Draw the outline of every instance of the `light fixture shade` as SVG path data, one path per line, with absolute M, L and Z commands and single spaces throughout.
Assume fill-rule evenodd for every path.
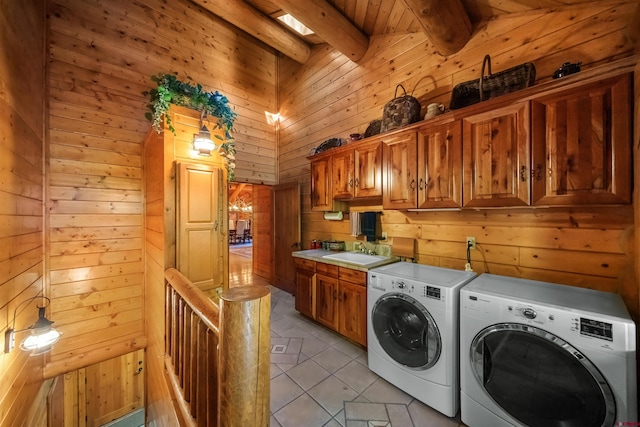
M 35 324 L 28 328 L 32 333 L 21 342 L 20 347 L 22 350 L 32 352 L 33 355 L 40 354 L 49 351 L 53 345 L 59 340 L 61 333 L 52 327 L 53 322 L 49 321 L 45 316 L 45 307 L 38 307 L 39 311 L 39 317 Z
M 210 156 L 212 152 L 216 147 L 211 138 L 210 132 L 208 130 L 206 126 L 202 125 L 199 133 L 194 136 L 193 146 L 195 151 L 197 151 L 199 155 Z

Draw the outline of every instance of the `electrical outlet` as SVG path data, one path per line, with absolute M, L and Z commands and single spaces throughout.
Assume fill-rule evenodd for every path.
M 476 241 L 475 237 L 467 237 L 466 239 L 467 247 L 471 249 L 476 249 Z

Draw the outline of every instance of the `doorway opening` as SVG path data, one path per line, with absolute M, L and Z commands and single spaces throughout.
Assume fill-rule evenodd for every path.
M 252 269 L 253 247 L 253 236 L 252 232 L 253 216 L 253 188 L 252 184 L 242 183 L 229 183 L 228 194 L 229 239 L 228 243 L 229 249 L 229 286 L 232 287 L 246 284 L 252 281 L 253 267 Z

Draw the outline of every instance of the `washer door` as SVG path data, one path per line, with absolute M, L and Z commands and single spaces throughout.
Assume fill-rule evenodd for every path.
M 440 356 L 442 343 L 438 328 L 431 314 L 418 301 L 411 297 L 400 293 L 386 294 L 377 301 L 372 310 L 371 321 L 377 339 L 384 351 L 397 362 L 409 368 L 424 370 L 429 368 L 435 364 Z
M 471 362 L 476 378 L 495 402 L 508 414 L 523 424 L 532 427 L 591 427 L 612 426 L 615 420 L 616 411 L 615 402 L 611 389 L 602 375 L 586 356 L 562 339 L 539 328 L 518 324 L 507 323 L 490 326 L 479 333 L 471 343 Z

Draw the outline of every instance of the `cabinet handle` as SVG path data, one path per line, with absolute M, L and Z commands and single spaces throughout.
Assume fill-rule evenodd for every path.
M 359 180 L 357 177 L 354 182 L 354 186 L 358 188 L 359 186 Z
M 410 183 L 410 186 L 411 190 L 415 190 L 416 188 L 416 183 L 415 179 L 412 179 Z
M 526 182 L 526 166 L 522 165 L 520 171 L 520 177 L 522 182 Z
M 216 231 L 218 231 L 219 223 L 219 222 L 217 218 L 214 224 L 214 231 L 218 232 Z
M 537 180 L 541 180 L 542 178 L 542 166 L 539 162 L 537 165 L 536 163 L 536 168 L 535 179 Z
M 424 182 L 422 178 L 420 178 L 418 187 L 420 191 L 422 191 L 424 187 Z
M 338 295 L 336 290 L 334 290 L 333 297 L 334 300 L 337 300 L 338 299 Z
M 353 185 L 353 179 L 350 179 L 347 184 L 348 187 L 352 187 Z

